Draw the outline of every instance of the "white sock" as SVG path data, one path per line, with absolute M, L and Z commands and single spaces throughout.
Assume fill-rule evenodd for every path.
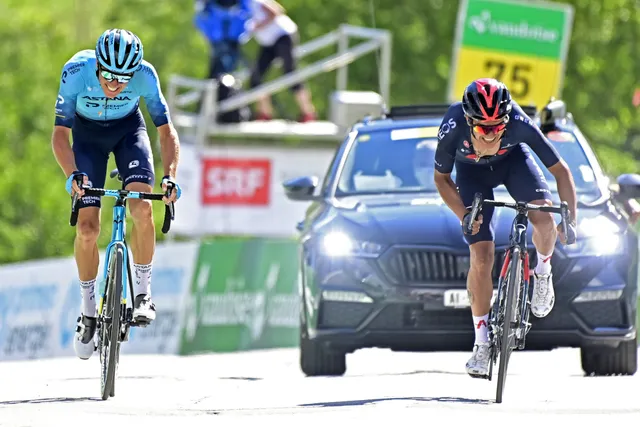
M 82 312 L 84 316 L 95 317 L 96 315 L 95 287 L 96 279 L 86 281 L 80 281 L 82 301 Z
M 482 316 L 473 316 L 473 320 L 475 333 L 475 344 L 488 342 L 489 339 L 488 334 L 488 328 L 489 314 Z
M 134 291 L 136 296 L 143 294 L 150 296 L 151 292 L 150 285 L 150 281 L 152 266 L 152 264 L 143 265 L 134 263 L 135 276 Z
M 539 275 L 542 274 L 549 274 L 551 271 L 551 261 L 552 253 L 548 255 L 542 254 L 539 252 L 537 252 L 537 262 L 534 272 Z

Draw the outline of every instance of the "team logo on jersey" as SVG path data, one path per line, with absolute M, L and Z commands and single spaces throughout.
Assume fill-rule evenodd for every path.
M 446 122 L 441 124 L 440 129 L 438 133 L 438 140 L 442 140 L 446 134 L 448 134 L 451 130 L 456 128 L 457 124 L 453 118 L 451 118 Z

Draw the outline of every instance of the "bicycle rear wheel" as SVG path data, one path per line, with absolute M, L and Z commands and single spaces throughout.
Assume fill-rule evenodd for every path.
M 102 399 L 105 400 L 114 395 L 116 365 L 118 361 L 120 329 L 120 319 L 124 254 L 122 246 L 115 245 L 110 258 L 106 286 L 106 297 L 104 306 L 101 315 L 102 320 L 100 357 L 101 361 L 101 389 Z
M 520 290 L 519 286 L 521 265 L 520 249 L 516 247 L 512 250 L 508 274 L 506 280 L 505 311 L 503 320 L 501 341 L 500 355 L 496 396 L 496 403 L 501 403 L 506 379 L 509 359 L 515 344 L 516 321 L 515 317 L 516 311 L 517 297 Z

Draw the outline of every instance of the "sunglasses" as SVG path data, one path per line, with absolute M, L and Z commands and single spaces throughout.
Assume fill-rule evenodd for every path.
M 481 123 L 473 123 L 473 120 L 469 117 L 467 117 L 467 122 L 475 134 L 476 133 L 482 135 L 488 135 L 491 133 L 496 133 L 501 132 L 507 127 L 507 123 L 509 123 L 509 116 L 506 116 L 504 122 L 493 125 L 484 125 Z
M 125 75 L 117 74 L 111 72 L 103 69 L 101 69 L 100 74 L 103 78 L 109 82 L 116 80 L 120 83 L 128 83 L 131 79 L 133 76 L 133 74 L 129 74 Z
M 506 123 L 500 123 L 502 124 L 494 125 L 481 125 L 477 124 L 473 126 L 473 129 L 475 133 L 483 135 L 487 135 L 493 133 L 497 133 L 505 129 L 506 127 Z

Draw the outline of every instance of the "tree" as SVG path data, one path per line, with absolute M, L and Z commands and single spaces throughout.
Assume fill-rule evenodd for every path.
M 64 188 L 64 178 L 51 152 L 50 139 L 54 118 L 53 111 L 62 65 L 78 50 L 93 47 L 100 33 L 111 26 L 131 29 L 140 35 L 145 45 L 145 57 L 155 65 L 165 88 L 170 75 L 176 73 L 197 77 L 206 76 L 208 46 L 192 25 L 193 2 L 160 2 L 149 0 L 113 0 L 109 3 L 90 0 L 57 0 L 54 6 L 43 6 L 39 0 L 9 0 L 0 5 L 0 58 L 0 84 L 3 89 L 3 101 L 0 105 L 0 154 L 5 162 L 0 174 L 3 202 L 0 212 L 0 263 L 71 254 L 75 230 L 68 226 L 70 199 Z M 575 13 L 563 98 L 594 147 L 607 173 L 636 172 L 640 149 L 640 139 L 632 136 L 640 133 L 640 117 L 631 100 L 640 74 L 640 19 L 635 0 L 571 0 Z M 393 59 L 391 89 L 391 104 L 445 102 L 458 2 L 446 0 L 406 0 L 401 8 L 392 0 L 335 3 L 288 0 L 284 5 L 299 27 L 301 41 L 307 41 L 334 29 L 341 23 L 389 29 L 393 32 Z M 349 90 L 377 90 L 376 55 L 370 55 L 349 66 Z M 330 73 L 308 81 L 320 115 L 326 115 L 328 95 L 335 87 L 335 73 Z M 106 244 L 110 235 L 104 231 L 111 218 L 111 209 L 103 209 L 100 245 Z M 296 110 L 288 91 L 277 95 L 291 112 Z M 163 209 L 160 204 L 153 204 L 159 232 Z M 313 55 L 304 61 L 313 62 L 334 51 L 327 50 Z M 245 51 L 250 58 L 256 53 L 255 42 L 250 42 Z M 161 169 L 160 154 L 154 145 L 157 171 Z M 149 126 L 150 137 L 156 141 L 155 127 Z

